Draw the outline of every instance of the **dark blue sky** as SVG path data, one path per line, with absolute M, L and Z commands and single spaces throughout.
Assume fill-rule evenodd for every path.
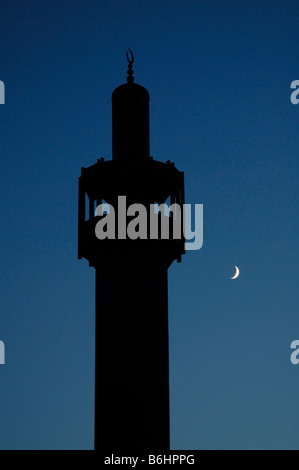
M 0 449 L 91 449 L 93 445 L 94 327 L 94 272 L 85 261 L 77 261 L 77 181 L 81 166 L 93 165 L 100 156 L 111 159 L 111 92 L 126 79 L 125 50 L 133 49 L 135 80 L 150 92 L 151 156 L 160 161 L 172 160 L 185 174 L 186 202 L 204 204 L 204 244 L 201 250 L 185 254 L 182 264 L 173 264 L 169 271 L 171 449 L 299 449 L 299 409 L 298 398 L 299 368 L 290 363 L 290 342 L 299 338 L 298 253 L 298 199 L 299 107 L 290 103 L 290 83 L 298 78 L 299 1 L 168 0 L 104 1 L 15 1 L 1 0 L 0 5 L 0 78 L 6 85 L 6 104 L 0 106 L 1 152 L 1 229 L 0 237 L 1 271 L 0 338 L 6 345 L 6 365 L 0 366 Z M 240 267 L 240 278 L 231 282 L 235 264 Z

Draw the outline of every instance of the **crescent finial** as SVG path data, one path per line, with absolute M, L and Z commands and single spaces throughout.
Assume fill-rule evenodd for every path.
M 134 57 L 133 53 L 131 49 L 128 49 L 128 51 L 126 51 L 126 57 L 129 64 L 130 65 L 132 65 L 134 62 Z M 129 58 L 128 52 L 129 50 L 131 58 Z
M 127 79 L 126 79 L 128 83 L 133 83 L 134 81 L 132 65 L 134 62 L 134 57 L 133 53 L 131 49 L 129 49 L 126 52 L 126 56 L 128 63 L 128 68 L 127 75 L 128 73 Z M 128 52 L 129 50 L 130 56 L 130 58 Z

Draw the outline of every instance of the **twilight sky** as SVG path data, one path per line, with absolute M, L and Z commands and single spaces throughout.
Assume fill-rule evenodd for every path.
M 290 363 L 290 343 L 299 338 L 298 243 L 299 220 L 298 207 L 299 106 L 291 104 L 291 81 L 298 80 L 299 0 L 187 0 L 81 0 L 0 0 L 0 78 L 6 86 L 6 105 L 0 105 L 1 208 L 0 253 L 1 258 L 0 337 L 6 348 L 6 365 L 0 365 L 0 449 L 92 449 L 93 443 L 94 334 L 94 272 L 85 261 L 77 260 L 77 181 L 81 166 L 91 166 L 100 156 L 111 159 L 111 93 L 126 78 L 126 49 L 131 48 L 135 55 L 134 72 L 136 82 L 147 88 L 150 94 L 151 156 L 160 161 L 172 160 L 185 173 L 186 203 L 204 205 L 204 244 L 201 250 L 187 252 L 180 264 L 174 263 L 169 270 L 171 449 L 299 449 L 299 367 Z M 240 268 L 240 277 L 232 282 L 235 264 Z

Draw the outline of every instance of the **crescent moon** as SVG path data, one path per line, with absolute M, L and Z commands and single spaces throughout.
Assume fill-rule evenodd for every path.
M 230 279 L 236 279 L 239 275 L 240 272 L 238 267 L 236 266 L 235 265 L 236 270 L 235 275 Z

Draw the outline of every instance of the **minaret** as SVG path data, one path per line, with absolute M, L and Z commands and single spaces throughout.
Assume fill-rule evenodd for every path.
M 129 65 L 127 82 L 114 90 L 112 100 L 113 158 L 108 161 L 100 160 L 88 168 L 82 168 L 79 180 L 79 229 L 78 257 L 87 259 L 96 272 L 96 342 L 95 383 L 95 449 L 106 451 L 133 450 L 137 451 L 158 450 L 169 451 L 169 357 L 168 334 L 168 298 L 167 275 L 168 268 L 175 259 L 180 262 L 184 249 L 183 230 L 180 237 L 174 239 L 172 229 L 169 238 L 162 237 L 161 225 L 164 214 L 159 214 L 158 236 L 154 240 L 147 228 L 148 239 L 131 239 L 125 235 L 118 236 L 119 215 L 118 196 L 126 196 L 126 206 L 135 203 L 143 204 L 148 209 L 155 203 L 160 205 L 167 200 L 182 207 L 184 202 L 184 174 L 175 168 L 174 163 L 154 161 L 149 152 L 149 95 L 147 90 L 134 82 L 132 66 L 134 59 L 132 52 L 127 57 Z M 95 232 L 96 223 L 106 215 L 95 215 L 95 208 L 104 201 L 114 207 L 116 215 L 116 239 L 99 239 Z M 171 228 L 174 216 L 172 212 L 168 220 Z M 89 207 L 85 214 L 86 201 Z M 180 223 L 183 229 L 183 218 Z

